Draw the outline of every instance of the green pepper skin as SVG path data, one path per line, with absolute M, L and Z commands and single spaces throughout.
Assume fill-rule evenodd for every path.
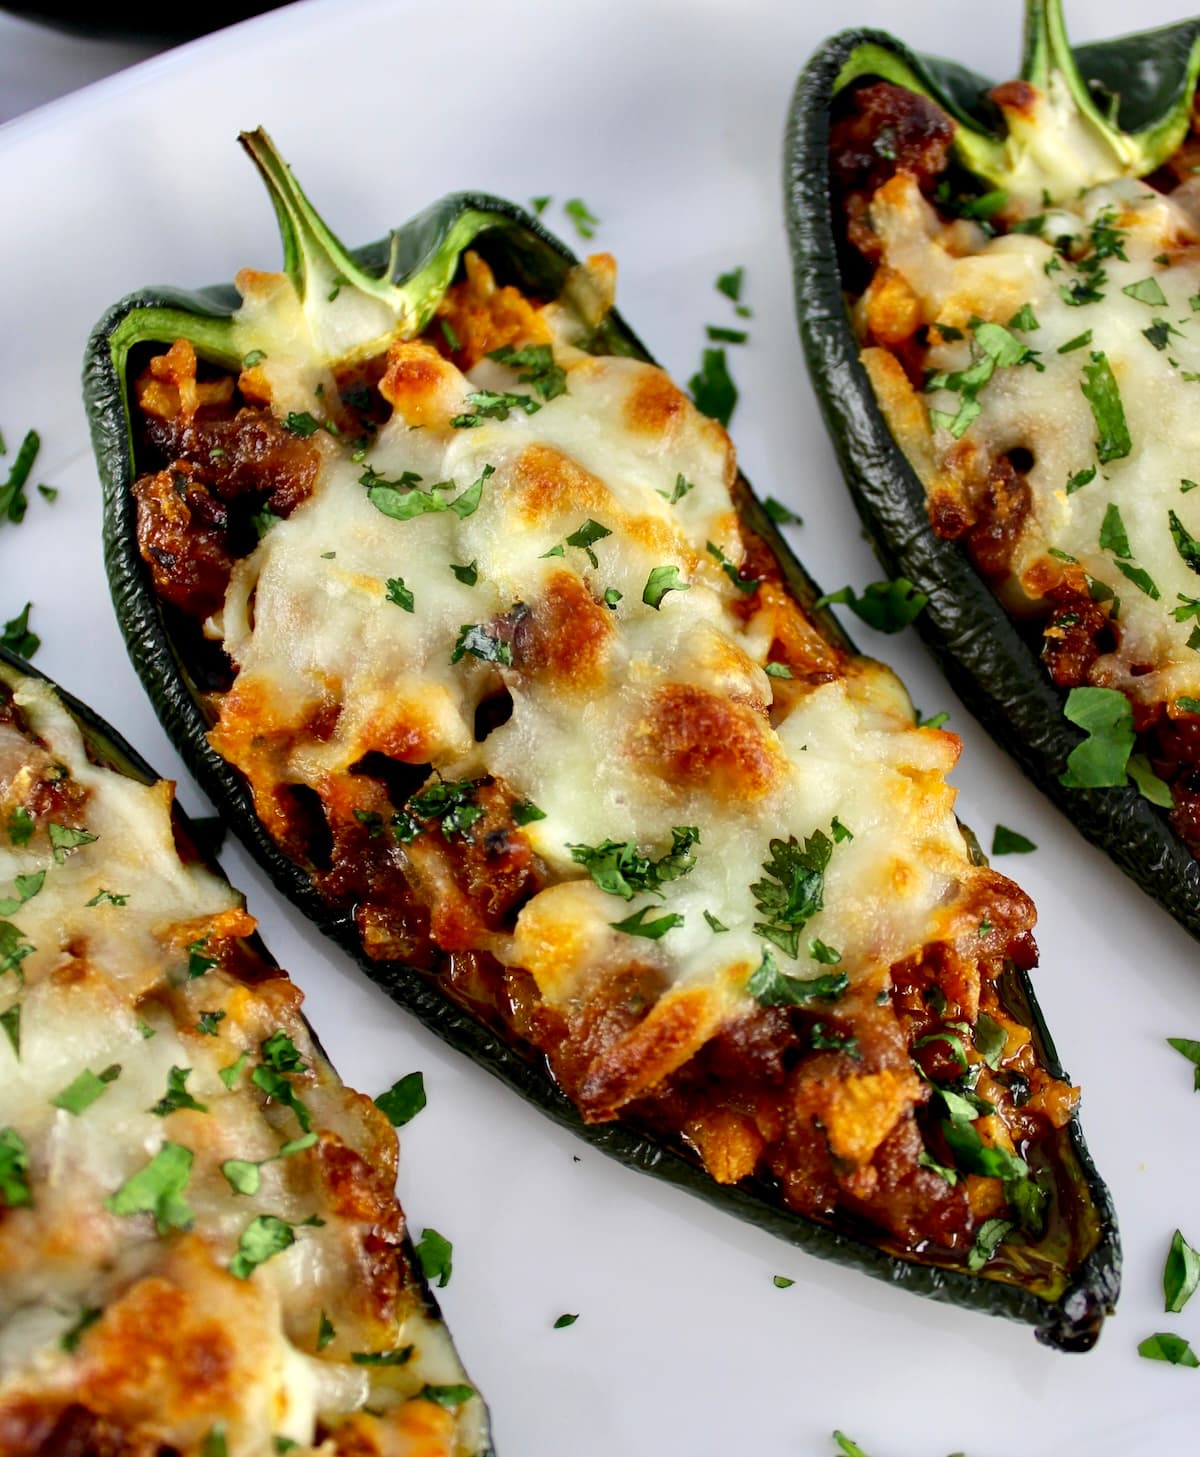
M 13 675 L 47 681 L 80 729 L 87 751 L 100 764 L 146 786 L 158 783 L 162 778 L 114 728 L 87 706 L 17 655 L 0 645 L 0 690 L 12 685 Z M 429 1317 L 446 1326 L 445 1317 L 424 1275 L 406 1223 L 398 1260 L 402 1282 L 415 1288 Z M 206 847 L 206 839 L 192 823 L 176 801 L 171 807 L 175 837 L 183 849 L 215 876 L 227 881 L 223 869 Z M 256 931 L 248 943 L 269 967 L 279 966 Z M 484 1446 L 475 1457 L 494 1457 L 490 1435 L 490 1413 L 484 1405 Z M 333 1066 L 316 1031 L 304 1018 L 317 1053 Z
M 1171 829 L 1166 817 L 1132 788 L 1067 789 L 1057 777 L 1082 736 L 1063 716 L 1065 697 L 1050 681 L 1034 648 L 1022 637 L 957 542 L 938 538 L 930 528 L 924 488 L 886 425 L 863 367 L 842 291 L 832 217 L 829 160 L 830 117 L 836 84 L 849 57 L 863 45 L 885 48 L 928 77 L 936 75 L 964 107 L 990 84 L 947 62 L 921 62 L 898 41 L 879 31 L 846 31 L 821 46 L 800 77 L 790 112 L 785 145 L 785 197 L 793 261 L 797 315 L 810 375 L 852 496 L 886 572 L 911 579 L 930 599 L 915 624 L 961 700 L 1078 828 L 1195 936 L 1200 939 L 1200 865 Z M 1079 68 L 1120 92 L 1133 122 L 1144 124 L 1172 97 L 1188 72 L 1200 30 L 1200 20 L 1076 50 Z
M 1063 1209 L 1066 1246 L 1095 1235 L 1098 1243 L 1086 1259 L 1040 1256 L 1042 1276 L 1051 1268 L 1058 1287 L 1050 1296 L 1014 1282 L 1016 1278 L 936 1266 L 786 1209 L 766 1181 L 720 1186 L 685 1152 L 618 1124 L 588 1125 L 544 1071 L 543 1060 L 508 1044 L 445 994 L 436 976 L 402 964 L 374 962 L 364 955 L 351 919 L 332 910 L 318 895 L 304 866 L 285 859 L 263 829 L 242 779 L 206 742 L 207 720 L 168 630 L 137 546 L 133 486 L 135 472 L 120 350 L 114 360 L 113 337 L 138 307 L 188 307 L 188 296 L 158 292 L 137 294 L 111 308 L 93 334 L 85 359 L 85 396 L 104 493 L 105 557 L 116 610 L 132 660 L 169 735 L 199 782 L 280 891 L 361 966 L 373 981 L 432 1030 L 563 1126 L 622 1163 L 655 1175 L 797 1246 L 915 1293 L 1034 1325 L 1040 1340 L 1061 1350 L 1090 1349 L 1119 1290 L 1120 1253 L 1112 1200 L 1091 1162 L 1075 1119 L 1053 1139 L 1055 1204 Z M 433 254 L 462 212 L 489 213 L 495 222 L 472 243 L 500 279 L 541 297 L 555 297 L 576 257 L 532 216 L 508 201 L 474 194 L 447 196 L 400 229 L 396 280 Z M 736 493 L 742 520 L 775 551 L 791 592 L 837 648 L 854 649 L 828 609 L 812 610 L 820 592 L 742 479 Z M 1055 1077 L 1063 1075 L 1027 978 L 1014 967 L 1005 977 L 1005 1003 L 1033 1032 L 1039 1056 Z M 598 329 L 591 348 L 649 360 L 649 353 L 615 312 Z M 198 309 L 229 308 L 236 302 L 226 288 L 190 297 Z M 382 242 L 353 253 L 366 268 L 383 268 L 390 251 Z

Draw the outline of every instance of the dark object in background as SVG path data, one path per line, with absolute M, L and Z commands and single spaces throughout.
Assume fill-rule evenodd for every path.
M 257 14 L 280 7 L 286 0 L 270 0 L 266 3 L 222 3 L 218 0 L 201 7 L 149 7 L 135 3 L 98 5 L 55 3 L 5 4 L 0 8 L 23 18 L 82 35 L 133 40 L 181 41 L 220 29 Z

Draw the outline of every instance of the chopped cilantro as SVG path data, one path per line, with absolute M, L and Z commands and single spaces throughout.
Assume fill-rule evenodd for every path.
M 426 1280 L 440 1288 L 444 1288 L 449 1282 L 452 1272 L 452 1244 L 433 1228 L 425 1228 L 415 1247 L 415 1251 Z
M 551 195 L 543 195 L 530 198 L 530 205 L 536 215 L 540 216 L 549 205 L 552 200 Z
M 1161 593 L 1157 585 L 1144 569 L 1126 562 L 1118 560 L 1114 563 L 1120 572 L 1143 592 L 1153 600 L 1159 600 Z
M 779 1275 L 774 1275 L 772 1282 L 775 1288 L 782 1289 L 791 1288 L 796 1282 L 791 1278 Z
M 225 1018 L 226 1014 L 223 1010 L 200 1011 L 196 1031 L 203 1035 L 218 1036 L 218 1024 Z
M 809 942 L 809 953 L 811 958 L 822 964 L 833 965 L 841 962 L 841 953 L 818 938 L 811 938 Z
M 1114 502 L 1110 502 L 1106 509 L 1099 535 L 1099 545 L 1101 549 L 1113 552 L 1116 556 L 1127 558 L 1131 556 L 1131 552 L 1127 534 L 1119 508 Z
M 253 1069 L 250 1080 L 257 1087 L 267 1096 L 288 1107 L 293 1111 L 302 1130 L 307 1133 L 311 1128 L 311 1119 L 307 1108 L 297 1095 L 293 1086 L 285 1074 L 268 1064 L 263 1064 Z
M 1101 351 L 1093 351 L 1090 356 L 1090 363 L 1084 367 L 1081 389 L 1092 410 L 1097 429 L 1097 456 L 1101 465 L 1128 455 L 1132 447 L 1117 383 L 1105 354 Z
M 318 1352 L 326 1348 L 336 1337 L 336 1330 L 324 1309 L 321 1309 L 315 1346 Z
M 114 893 L 106 889 L 102 889 L 85 904 L 85 908 L 92 908 L 104 904 L 111 904 L 119 908 L 124 906 L 128 903 L 129 895 Z
M 738 590 L 745 594 L 755 593 L 760 583 L 758 578 L 750 579 L 742 577 L 739 569 L 733 562 L 729 560 L 721 549 L 709 540 L 706 544 L 707 551 L 719 562 L 724 573 Z
M 738 399 L 738 391 L 728 372 L 725 350 L 721 348 L 705 348 L 702 354 L 701 368 L 688 380 L 688 387 L 697 408 L 700 412 L 727 427 Z
M 8 917 L 13 915 L 28 901 L 39 893 L 45 880 L 46 872 L 42 870 L 31 874 L 17 875 L 14 881 L 17 897 L 0 897 L 0 917 Z
M 295 1241 L 295 1230 L 292 1224 L 276 1216 L 267 1214 L 257 1216 L 243 1230 L 239 1239 L 238 1248 L 230 1262 L 229 1271 L 238 1279 L 248 1279 L 255 1269 L 276 1255 L 290 1247 Z
M 1008 330 L 1018 330 L 1024 332 L 1036 330 L 1040 327 L 1039 323 L 1030 304 L 1026 302 L 1009 320 L 1007 326 Z
M 746 343 L 749 337 L 747 331 L 720 326 L 706 325 L 706 335 L 709 341 L 721 343 L 742 344 Z
M 579 1318 L 578 1312 L 574 1314 L 561 1314 L 553 1323 L 553 1329 L 561 1329 L 566 1328 L 574 1324 Z
M 1180 1231 L 1176 1229 L 1165 1263 L 1163 1273 L 1164 1309 L 1169 1313 L 1179 1313 L 1191 1298 L 1200 1282 L 1200 1253 L 1185 1240 Z
M 403 578 L 386 579 L 386 599 L 409 613 L 413 613 L 415 608 L 415 599 L 412 591 L 407 588 Z
M 589 518 L 577 530 L 566 537 L 566 545 L 584 550 L 594 568 L 598 567 L 598 560 L 592 548 L 595 543 L 604 539 L 612 534 L 610 529 Z
M 985 1221 L 979 1228 L 973 1245 L 967 1256 L 967 1268 L 972 1271 L 979 1271 L 992 1259 L 999 1244 L 1015 1227 L 1011 1221 L 999 1218 L 992 1218 Z
M 283 422 L 285 428 L 291 433 L 302 438 L 308 438 L 321 428 L 321 422 L 308 412 L 297 412 L 293 411 L 288 413 Z
M 809 1043 L 814 1049 L 823 1050 L 843 1051 L 856 1060 L 861 1061 L 858 1041 L 855 1036 L 827 1030 L 823 1023 L 815 1022 L 809 1030 Z
M 10 843 L 15 847 L 20 847 L 28 843 L 34 832 L 35 826 L 33 818 L 29 811 L 23 806 L 19 806 L 11 812 L 7 824 L 7 832 Z
M 448 319 L 443 317 L 438 319 L 438 324 L 444 340 L 448 348 L 453 352 L 460 351 L 461 343 L 456 332 Z
M 0 522 L 6 519 L 13 524 L 20 524 L 26 514 L 27 502 L 24 490 L 40 447 L 40 437 L 36 431 L 30 430 L 24 436 L 6 480 L 0 484 Z
M 866 585 L 860 597 L 850 585 L 822 596 L 813 604 L 814 609 L 834 603 L 846 604 L 859 618 L 877 630 L 889 634 L 898 632 L 912 623 L 928 603 L 928 597 L 906 578 L 901 577 L 893 581 L 885 580 Z
M 376 1105 L 394 1127 L 406 1126 L 427 1104 L 422 1072 L 415 1071 L 400 1078 L 387 1090 L 374 1100 Z
M 219 1076 L 227 1089 L 232 1090 L 249 1059 L 249 1054 L 243 1051 L 234 1063 L 219 1070 Z
M 1147 756 L 1143 754 L 1131 754 L 1127 766 L 1129 776 L 1141 795 L 1150 802 L 1164 808 L 1173 808 L 1174 800 L 1170 787 L 1154 773 Z
M 787 841 L 772 839 L 769 843 L 771 858 L 762 865 L 769 878 L 753 884 L 750 888 L 757 908 L 765 919 L 754 926 L 755 932 L 771 941 L 789 956 L 798 957 L 800 932 L 806 923 L 822 908 L 825 871 L 832 855 L 833 843 L 821 830 L 806 838 L 803 849 L 793 835 Z
M 1137 1347 L 1138 1354 L 1146 1359 L 1163 1361 L 1175 1365 L 1195 1368 L 1200 1366 L 1200 1362 L 1187 1340 L 1173 1333 L 1157 1333 L 1143 1340 Z
M 616 606 L 623 598 L 623 593 L 618 589 L 613 586 L 605 590 L 602 598 L 604 605 L 611 610 L 615 610 Z
M 715 289 L 736 304 L 740 301 L 745 270 L 743 266 L 739 266 L 729 271 L 718 275 L 715 284 Z
M 0 1014 L 0 1026 L 6 1035 L 16 1057 L 20 1059 L 21 1035 L 21 1003 L 17 1002 Z
M 1151 306 L 1160 307 L 1167 307 L 1168 301 L 1156 278 L 1150 277 L 1122 288 L 1122 293 L 1138 301 Z
M 838 1445 L 840 1451 L 844 1457 L 868 1457 L 867 1453 L 856 1443 L 840 1431 L 835 1430 L 832 1434 L 834 1440 Z
M 1037 848 L 1035 843 L 1020 833 L 998 824 L 994 832 L 991 853 L 997 855 L 1034 852 Z
M 1079 470 L 1068 479 L 1066 486 L 1066 494 L 1070 495 L 1081 489 L 1095 479 L 1097 472 L 1097 467 L 1093 466 Z
M 397 839 L 404 843 L 410 843 L 422 829 L 415 821 L 437 822 L 447 839 L 459 834 L 469 839 L 469 830 L 486 812 L 476 801 L 475 795 L 482 781 L 471 780 L 447 781 L 439 777 L 408 799 L 404 808 L 393 818 L 392 827 Z
M 98 1074 L 86 1069 L 51 1100 L 52 1105 L 76 1116 L 80 1115 L 103 1094 L 107 1086 L 118 1078 L 122 1070 L 121 1064 L 112 1064 Z
M 770 520 L 778 525 L 803 525 L 802 518 L 786 506 L 771 496 L 767 496 L 763 502 L 763 509 Z
M 546 818 L 546 813 L 530 800 L 515 801 L 511 807 L 511 812 L 514 823 L 521 827 Z
M 1060 346 L 1057 351 L 1060 355 L 1072 352 L 1080 348 L 1090 346 L 1093 338 L 1093 331 L 1089 329 Z
M 426 1400 L 448 1409 L 456 1408 L 472 1398 L 475 1394 L 474 1388 L 464 1383 L 437 1385 L 426 1383 L 417 1393 L 417 1398 Z
M 478 578 L 477 562 L 474 560 L 466 565 L 450 564 L 450 569 L 457 579 L 465 585 L 470 586 L 476 585 Z
M 1200 1040 L 1181 1038 L 1167 1038 L 1168 1044 L 1195 1065 L 1194 1082 L 1194 1091 L 1200 1091 Z
M 591 239 L 594 235 L 596 226 L 600 224 L 600 219 L 591 213 L 585 202 L 579 197 L 567 199 L 563 206 L 565 213 L 573 222 L 579 235 L 585 239 Z
M 1160 351 L 1165 350 L 1170 336 L 1182 337 L 1181 332 L 1170 325 L 1168 321 L 1160 318 L 1155 318 L 1150 327 L 1142 331 L 1143 335 L 1154 348 Z
M 668 592 L 689 590 L 691 584 L 683 580 L 676 565 L 672 564 L 655 567 L 650 572 L 642 596 L 642 602 L 656 610 L 660 610 L 663 599 Z
M 849 977 L 843 972 L 826 973 L 810 978 L 802 978 L 786 974 L 780 970 L 770 949 L 764 946 L 762 960 L 746 982 L 746 992 L 763 1006 L 807 1006 L 815 1001 L 833 1002 L 837 1000 L 849 986 Z
M 480 503 L 483 485 L 494 472 L 494 467 L 487 463 L 478 479 L 453 500 L 447 500 L 443 492 L 454 485 L 453 481 L 435 483 L 428 492 L 417 489 L 421 477 L 407 471 L 397 481 L 389 481 L 369 467 L 359 481 L 367 488 L 369 501 L 383 514 L 395 520 L 408 521 L 421 515 L 449 511 L 464 519 L 474 513 Z
M 670 494 L 664 491 L 658 493 L 668 500 L 669 504 L 675 504 L 694 489 L 694 483 L 690 482 L 682 473 L 678 473 L 672 490 Z
M 625 934 L 653 940 L 658 940 L 668 932 L 684 924 L 684 917 L 676 913 L 668 913 L 648 922 L 646 918 L 654 908 L 644 905 L 636 912 L 621 921 L 609 924 L 615 929 Z
M 208 938 L 202 937 L 187 946 L 189 956 L 187 975 L 189 979 L 194 979 L 204 975 L 218 965 L 218 960 L 204 954 L 207 946 Z
M 28 1151 L 23 1139 L 15 1128 L 9 1127 L 0 1130 L 0 1208 L 32 1205 L 32 1194 L 28 1180 L 29 1160 Z
M 566 374 L 562 368 L 554 362 L 552 348 L 549 344 L 538 344 L 518 349 L 511 346 L 505 346 L 488 352 L 489 358 L 506 366 L 524 371 L 518 375 L 518 382 L 531 385 L 543 401 L 549 401 L 567 392 Z
M 352 1363 L 363 1366 L 384 1367 L 393 1367 L 405 1365 L 410 1361 L 415 1350 L 415 1345 L 409 1345 L 391 1350 L 378 1352 L 352 1352 L 350 1358 Z
M 77 848 L 96 841 L 97 837 L 85 829 L 65 826 L 53 822 L 49 823 L 49 836 L 55 862 L 58 866 L 64 864 L 67 854 Z
M 639 892 L 661 894 L 661 886 L 690 872 L 697 862 L 691 848 L 700 842 L 700 829 L 692 826 L 672 827 L 672 846 L 656 861 L 640 853 L 634 841 L 618 842 L 608 839 L 594 847 L 583 844 L 567 844 L 573 860 L 584 867 L 601 890 L 629 901 Z
M 190 1109 L 202 1112 L 207 1112 L 207 1106 L 197 1101 L 186 1089 L 186 1083 L 192 1069 L 174 1066 L 169 1070 L 168 1077 L 167 1090 L 163 1097 L 154 1105 L 148 1111 L 162 1118 L 179 1109 Z
M 717 917 L 707 910 L 703 912 L 704 919 L 714 934 L 726 932 L 730 929 L 724 924 Z
M 980 1011 L 977 1016 L 973 1036 L 974 1045 L 984 1062 L 990 1070 L 995 1071 L 999 1068 L 1007 1043 L 1007 1034 L 1002 1024 L 985 1012 Z
M 6 622 L 0 635 L 0 646 L 27 660 L 34 656 L 41 644 L 41 639 L 29 629 L 29 617 L 32 604 L 27 602 L 23 610 L 12 619 Z
M 122 1216 L 146 1212 L 155 1216 L 158 1233 L 163 1234 L 170 1228 L 189 1229 L 193 1223 L 194 1213 L 182 1196 L 190 1177 L 193 1155 L 189 1148 L 167 1141 L 148 1163 L 127 1179 L 115 1193 L 105 1200 L 105 1207 L 109 1212 Z
M 103 1313 L 102 1308 L 92 1307 L 86 1307 L 81 1310 L 79 1317 L 60 1337 L 60 1348 L 67 1353 L 74 1353 L 78 1348 L 82 1337 L 86 1330 L 98 1320 Z
M 794 675 L 791 669 L 785 664 L 777 662 L 769 662 L 764 664 L 763 671 L 770 677 L 789 680 L 794 679 Z
M 1200 573 L 1200 540 L 1191 535 L 1173 510 L 1168 510 L 1168 518 L 1171 534 L 1178 553 L 1183 561 L 1191 570 Z

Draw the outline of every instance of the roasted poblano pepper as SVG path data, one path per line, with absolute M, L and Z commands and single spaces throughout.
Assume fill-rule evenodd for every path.
M 886 421 L 866 369 L 850 310 L 870 271 L 849 239 L 831 163 L 831 136 L 856 88 L 885 82 L 930 99 L 948 118 L 949 157 L 937 185 L 921 183 L 942 214 L 1043 237 L 1041 225 L 1097 185 L 1154 174 L 1186 142 L 1200 62 L 1200 19 L 1075 49 L 1068 47 L 1060 0 L 1027 0 L 1022 78 L 997 87 L 953 62 L 919 57 L 885 32 L 847 30 L 820 47 L 801 75 L 791 109 L 786 142 L 785 181 L 799 324 L 812 380 L 852 494 L 885 569 L 914 582 L 930 599 L 916 625 L 965 703 L 1080 829 L 1194 934 L 1200 937 L 1200 866 L 1163 812 L 1173 799 L 1143 755 L 1086 777 L 1073 774 L 1067 760 L 1082 743 L 1078 708 L 1047 677 L 1040 619 L 1010 617 L 950 529 L 934 534 L 927 486 Z M 1057 251 L 1045 268 L 1054 286 L 1072 284 L 1067 300 L 1078 319 L 1076 336 L 1042 357 L 1077 360 L 1083 391 L 1095 405 L 1098 378 L 1118 412 L 1117 384 L 1090 325 L 1104 306 L 1095 276 L 1103 261 L 1123 258 L 1122 231 L 1096 232 L 1119 212 L 1119 198 L 1079 241 L 1044 234 Z M 1128 439 L 1106 440 L 1100 431 L 1094 465 L 1082 460 L 1063 473 L 1064 500 L 1093 482 L 1104 491 L 1106 461 L 1130 453 Z M 1160 591 L 1152 576 L 1128 560 L 1128 540 L 1102 528 L 1099 545 L 1119 557 L 1120 587 L 1139 605 Z M 1145 308 L 1145 369 L 1158 367 L 1156 330 L 1173 345 L 1190 323 L 1177 316 L 1156 326 Z M 1134 744 L 1134 723 L 1113 690 L 1095 703 L 1121 722 L 1125 755 Z M 1115 624 L 1122 596 L 1087 578 L 1091 595 Z M 973 399 L 949 424 L 953 438 L 968 444 Z M 1137 301 L 1163 298 L 1156 280 L 1122 290 Z M 1165 508 L 1180 556 L 1187 562 L 1189 534 Z M 1036 359 L 1040 336 L 1022 333 L 1025 364 Z M 1161 367 L 1189 369 L 1164 348 Z M 1077 288 L 1070 268 L 1081 258 L 1087 272 Z M 943 383 L 929 370 L 924 389 Z M 1050 549 L 1063 564 L 1075 558 Z
M 954 1260 L 915 1253 L 864 1224 L 808 1218 L 786 1207 L 772 1183 L 757 1176 L 722 1185 L 714 1181 L 682 1144 L 616 1121 L 586 1124 L 528 1048 L 495 1032 L 436 971 L 366 956 L 351 910 L 334 910 L 314 887 L 312 867 L 301 854 L 289 859 L 261 824 L 246 781 L 209 743 L 204 668 L 155 593 L 139 548 L 133 486 L 139 475 L 139 437 L 130 399 L 133 378 L 151 354 L 180 339 L 189 341 L 200 358 L 233 371 L 273 345 L 272 337 L 256 330 L 251 310 L 234 319 L 240 299 L 230 287 L 193 294 L 149 290 L 118 303 L 98 325 L 86 357 L 85 391 L 105 494 L 105 551 L 114 600 L 130 653 L 165 726 L 201 783 L 283 893 L 344 949 L 399 1003 L 556 1120 L 623 1162 L 656 1174 L 798 1245 L 919 1293 L 1026 1321 L 1051 1345 L 1081 1351 L 1091 1346 L 1118 1293 L 1120 1260 L 1114 1213 L 1073 1118 L 1038 1142 L 1038 1177 L 1049 1195 L 1039 1229 L 1004 1245 L 1001 1259 Z M 450 195 L 392 234 L 387 243 L 349 252 L 325 229 L 263 133 L 243 138 L 272 192 L 284 240 L 285 270 L 320 348 L 341 365 L 377 354 L 385 337 L 411 338 L 425 326 L 462 264 L 468 244 L 502 285 L 512 284 L 528 296 L 564 300 L 590 353 L 650 359 L 621 317 L 598 304 L 569 250 L 523 210 L 505 201 L 478 195 Z M 764 510 L 741 480 L 735 494 L 742 521 L 774 554 L 787 589 L 837 651 L 854 651 L 828 611 L 814 607 L 819 593 Z M 1025 973 L 1010 962 L 997 984 L 999 1004 L 1015 1024 L 1031 1029 L 1038 1062 L 1056 1079 L 1061 1071 Z M 476 629 L 456 649 L 504 661 L 506 646 Z M 569 540 L 572 548 L 603 551 L 603 527 Z M 400 611 L 413 608 L 402 579 L 388 586 Z M 404 844 L 418 831 L 401 817 L 391 822 Z M 814 956 L 836 966 L 838 951 L 815 943 Z M 679 830 L 681 861 L 698 831 Z M 471 563 L 452 567 L 459 581 L 474 582 Z M 455 509 L 431 499 L 418 503 L 424 512 Z M 373 816 L 355 812 L 370 834 Z
M 340 1179 L 369 1155 L 387 1167 L 389 1131 L 381 1111 L 342 1088 L 285 980 L 205 845 L 206 837 L 166 794 L 126 795 L 116 777 L 162 790 L 161 778 L 107 723 L 0 645 L 0 721 L 6 732 L 0 841 L 8 877 L 14 864 L 42 869 L 15 877 L 17 897 L 3 897 L 0 930 L 42 941 L 26 917 L 32 901 L 43 931 L 73 917 L 70 941 L 87 972 L 74 999 L 55 997 L 56 966 L 49 947 L 0 939 L 4 1047 L 25 1073 L 0 1089 L 0 1124 L 34 1171 L 0 1192 L 0 1213 L 28 1204 L 41 1253 L 24 1271 L 28 1290 L 62 1288 L 52 1251 L 63 1221 L 128 1215 L 106 1249 L 77 1249 L 70 1293 L 45 1302 L 48 1310 L 83 1306 L 79 1324 L 60 1337 L 52 1324 L 14 1340 L 22 1307 L 6 1309 L 0 1324 L 9 1345 L 0 1393 L 0 1419 L 16 1436 L 8 1451 L 62 1451 L 78 1442 L 131 1450 L 146 1440 L 146 1405 L 153 1405 L 157 1440 L 190 1441 L 206 1414 L 217 1434 L 236 1420 L 241 1441 L 268 1445 L 283 1419 L 297 1448 L 307 1424 L 320 1440 L 377 1403 L 389 1434 L 430 1427 L 427 1411 L 402 1412 L 431 1376 L 454 1420 L 437 1413 L 438 1449 L 491 1457 L 488 1411 L 465 1376 L 390 1188 L 373 1205 L 332 1197 L 328 1174 L 306 1170 L 298 1183 L 308 1226 L 347 1219 L 332 1257 L 311 1251 L 278 1286 L 301 1319 L 280 1327 L 279 1300 L 243 1303 L 222 1287 L 223 1313 L 212 1308 L 212 1280 L 249 1279 L 254 1268 L 298 1238 L 288 1220 L 256 1213 L 261 1167 L 320 1146 L 342 1159 Z M 180 1108 L 213 1124 L 246 1158 L 205 1165 L 201 1127 L 171 1122 L 151 1162 L 136 1094 L 160 1085 L 167 1043 L 194 1067 L 172 1068 L 167 1097 L 148 1111 L 162 1118 Z M 180 1385 L 146 1377 L 134 1324 L 162 1351 L 145 1292 L 159 1287 L 177 1325 L 170 1348 Z M 52 1101 L 82 1123 L 65 1145 L 28 1090 L 53 1084 L 99 1048 L 121 1056 L 99 1077 L 87 1067 Z M 310 1405 L 288 1402 L 279 1356 L 262 1356 L 263 1347 L 328 1370 Z M 300 1136 L 280 1145 L 274 1157 L 249 1161 L 271 1124 L 259 1108 L 288 1105 Z M 115 1347 L 125 1378 L 109 1403 L 96 1400 L 97 1383 L 68 1384 L 86 1367 L 110 1370 Z M 202 1380 L 215 1348 L 240 1382 L 253 1362 L 254 1392 Z M 73 1135 L 105 1150 L 98 1163 L 76 1170 L 69 1152 Z M 273 1210 L 290 1213 L 291 1184 L 261 1175 Z M 352 1253 L 366 1235 L 375 1242 L 375 1273 L 367 1277 Z M 78 1350 L 81 1330 L 107 1316 L 103 1346 Z M 106 1200 L 103 1185 L 131 1161 L 136 1172 Z M 236 1050 L 264 1026 L 278 1029 L 258 1049 Z M 352 1342 L 365 1337 L 396 1346 L 353 1354 Z M 90 1109 L 114 1080 L 126 1094 Z M 152 1210 L 163 1244 L 151 1247 Z M 204 1322 L 194 1319 L 195 1304 L 208 1299 Z M 122 948 L 135 973 L 122 980 Z M 68 889 L 56 879 L 69 856 Z M 71 1026 L 91 1012 L 101 1025 Z M 83 901 L 99 872 L 102 890 Z M 195 1003 L 222 1006 L 196 1015 Z M 79 1192 L 61 1197 L 73 1176 Z M 312 1040 L 301 1056 L 300 1029 Z M 100 946 L 88 946 L 93 921 Z M 303 1076 L 298 1098 L 290 1074 Z

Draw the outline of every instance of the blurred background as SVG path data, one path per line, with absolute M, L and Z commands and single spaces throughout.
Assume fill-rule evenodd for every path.
M 254 14 L 279 7 L 280 0 L 270 3 L 225 3 L 215 0 L 198 7 L 179 5 L 153 7 L 142 4 L 59 4 L 0 5 L 0 124 L 103 77 L 123 69 L 189 38 L 225 27 Z

